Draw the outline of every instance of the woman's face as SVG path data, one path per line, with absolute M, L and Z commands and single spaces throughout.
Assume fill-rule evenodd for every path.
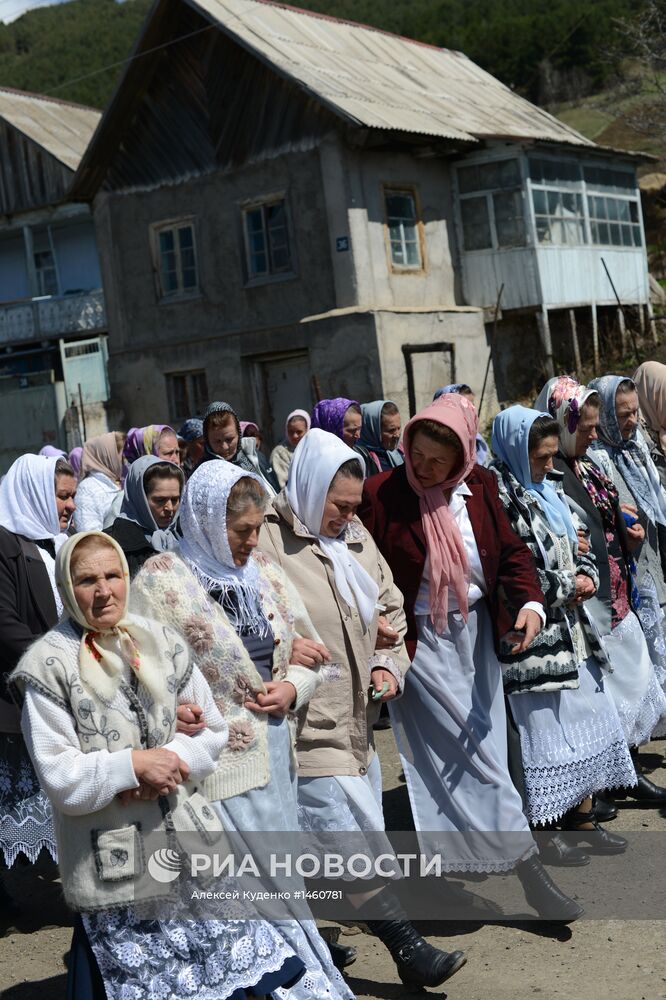
M 594 406 L 584 405 L 581 410 L 580 417 L 577 427 L 576 433 L 575 450 L 575 457 L 582 457 L 591 445 L 593 441 L 597 440 L 597 430 L 599 423 L 599 408 Z
M 401 429 L 401 422 L 400 413 L 397 414 L 383 415 L 381 419 L 381 443 L 383 448 L 388 451 L 395 450 L 399 444 Z
M 102 543 L 94 546 L 86 546 L 77 557 L 77 550 L 72 555 L 72 560 L 70 565 L 75 599 L 89 626 L 99 631 L 112 628 L 121 620 L 125 606 L 127 586 L 119 556 L 111 546 Z
M 617 393 L 615 403 L 616 415 L 619 427 L 623 440 L 629 440 L 632 436 L 638 424 L 639 416 L 639 406 L 638 395 L 636 391 Z
M 245 512 L 236 514 L 227 513 L 227 537 L 233 560 L 235 566 L 239 567 L 245 565 L 258 544 L 260 531 L 264 518 L 264 512 L 251 503 Z
M 326 537 L 337 538 L 346 526 L 354 517 L 362 498 L 363 482 L 362 480 L 344 476 L 336 476 L 333 480 L 326 497 L 320 530 L 320 534 Z
M 171 524 L 178 512 L 181 496 L 180 480 L 176 477 L 154 479 L 149 488 L 151 492 L 146 492 L 146 496 L 150 510 L 158 528 L 165 529 Z
M 344 442 L 352 449 L 360 437 L 362 424 L 362 414 L 354 412 L 350 407 L 345 413 L 343 420 L 342 438 Z
M 75 498 L 77 486 L 77 481 L 75 477 L 68 475 L 60 474 L 55 477 L 55 489 L 56 503 L 60 527 L 61 531 L 66 531 L 69 525 L 72 515 L 76 509 Z
M 215 454 L 224 459 L 230 461 L 234 458 L 238 449 L 239 439 L 234 420 L 230 420 L 221 427 L 211 429 L 208 433 L 208 440 L 210 448 Z
M 307 425 L 304 419 L 298 418 L 293 418 L 289 423 L 287 427 L 287 439 L 291 447 L 295 447 L 305 434 L 307 429 Z
M 542 483 L 546 477 L 547 473 L 553 469 L 553 461 L 554 457 L 557 453 L 559 445 L 559 437 L 555 435 L 542 439 L 529 453 L 530 470 L 532 481 L 536 483 Z
M 413 436 L 410 448 L 410 455 L 414 473 L 419 482 L 424 489 L 431 488 L 451 479 L 454 472 L 461 464 L 460 452 L 455 446 L 435 441 L 420 431 L 416 431 Z
M 179 466 L 180 466 L 180 451 L 177 436 L 171 433 L 161 435 L 157 445 L 157 457 L 165 461 L 170 461 Z

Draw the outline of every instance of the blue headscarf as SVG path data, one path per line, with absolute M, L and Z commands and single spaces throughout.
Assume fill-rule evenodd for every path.
M 484 467 L 487 463 L 490 455 L 490 451 L 486 442 L 482 435 L 477 433 L 476 438 L 476 463 Z M 467 392 L 472 392 L 471 388 L 465 383 L 453 383 L 440 388 L 436 390 L 433 396 L 433 402 L 443 395 L 455 393 L 458 394 L 463 390 Z
M 370 451 L 377 453 L 381 463 L 381 457 L 385 457 L 387 467 L 392 468 L 402 465 L 405 457 L 399 449 L 388 450 L 383 447 L 381 438 L 382 434 L 381 423 L 382 411 L 385 404 L 393 401 L 387 400 L 377 400 L 372 402 L 361 404 L 362 418 L 362 426 L 359 444 Z
M 616 411 L 616 400 L 617 388 L 621 382 L 630 382 L 635 389 L 635 382 L 623 376 L 607 375 L 590 381 L 589 387 L 597 392 L 601 400 L 599 441 L 592 444 L 592 450 L 601 449 L 606 451 L 624 479 L 639 507 L 653 520 L 666 526 L 666 495 L 663 490 L 658 472 L 649 453 L 649 448 L 635 430 L 628 440 L 623 439 L 618 423 Z
M 577 541 L 577 535 L 568 505 L 559 495 L 547 479 L 540 483 L 536 483 L 532 480 L 528 444 L 530 431 L 534 421 L 540 417 L 550 417 L 549 413 L 544 413 L 519 405 L 513 405 L 494 417 L 492 432 L 492 449 L 496 457 L 502 461 L 522 486 L 537 499 L 552 531 L 559 536 L 567 535 L 572 543 Z

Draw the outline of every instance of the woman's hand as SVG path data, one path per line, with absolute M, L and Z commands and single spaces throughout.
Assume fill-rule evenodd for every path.
M 117 798 L 119 799 L 122 805 L 127 806 L 131 800 L 150 801 L 155 801 L 159 796 L 158 791 L 141 781 L 137 789 L 128 789 L 118 794 Z
M 512 654 L 523 652 L 540 632 L 542 629 L 542 621 L 540 617 L 534 610 L 523 608 L 518 615 L 512 631 L 514 633 L 521 633 L 522 639 L 512 646 L 511 651 Z
M 576 588 L 575 596 L 570 603 L 573 605 L 581 603 L 593 596 L 596 591 L 595 585 L 591 578 L 584 574 L 577 574 L 575 578 Z
M 399 640 L 399 634 L 392 626 L 388 620 L 384 615 L 380 615 L 378 619 L 378 629 L 375 649 L 378 650 L 393 648 Z
M 206 728 L 206 723 L 203 717 L 203 709 L 195 703 L 184 703 L 177 706 L 177 732 L 183 733 L 187 735 L 193 735 Z
M 627 526 L 628 546 L 631 552 L 633 552 L 640 547 L 645 537 L 645 532 L 642 526 L 638 522 L 631 527 Z
M 188 766 L 175 752 L 162 748 L 155 748 L 147 750 L 132 750 L 132 764 L 136 778 L 140 783 L 139 788 L 131 791 L 134 798 L 141 798 L 141 784 L 145 784 L 156 790 L 159 795 L 167 795 L 174 791 L 177 786 L 189 777 L 190 770 Z
M 582 528 L 577 531 L 578 539 L 578 550 L 579 554 L 585 555 L 589 553 L 590 549 L 590 545 L 589 540 L 587 534 Z
M 316 667 L 331 660 L 331 656 L 328 650 L 324 645 L 313 640 L 301 637 L 295 637 L 292 644 L 290 663 L 307 667 Z
M 371 676 L 372 686 L 376 692 L 381 691 L 386 682 L 389 686 L 386 692 L 378 701 L 384 702 L 395 698 L 397 694 L 397 681 L 390 671 L 382 668 L 374 668 L 371 672 Z
M 290 681 L 276 681 L 265 683 L 266 693 L 260 692 L 256 695 L 256 701 L 245 701 L 245 707 L 254 712 L 273 715 L 280 718 L 284 717 L 289 711 L 297 696 L 296 688 Z

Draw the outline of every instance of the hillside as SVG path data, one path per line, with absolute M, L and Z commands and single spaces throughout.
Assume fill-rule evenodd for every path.
M 581 98 L 606 86 L 612 68 L 607 54 L 616 33 L 616 18 L 629 16 L 641 0 L 544 0 L 296 0 L 296 5 L 331 15 L 363 22 L 436 45 L 462 51 L 508 85 L 540 104 Z M 32 10 L 9 25 L 0 24 L 0 84 L 45 93 L 102 108 L 112 92 L 124 59 L 128 58 L 151 0 L 74 0 L 57 6 Z

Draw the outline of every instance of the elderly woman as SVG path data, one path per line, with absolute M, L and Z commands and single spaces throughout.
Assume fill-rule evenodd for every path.
M 625 786 L 634 782 L 634 770 L 615 704 L 606 689 L 602 672 L 611 667 L 585 605 L 599 584 L 593 557 L 580 550 L 578 533 L 552 462 L 559 446 L 559 425 L 551 416 L 520 406 L 511 406 L 498 415 L 493 422 L 492 449 L 497 458 L 490 467 L 498 478 L 500 499 L 514 530 L 532 551 L 546 602 L 547 624 L 526 650 L 516 654 L 500 649 L 504 687 L 519 734 L 525 782 L 527 816 L 533 824 L 551 825 L 561 819 L 565 828 L 578 822 L 594 832 L 589 853 L 614 854 L 626 850 L 626 841 L 598 827 L 592 811 L 592 794 L 614 786 Z M 555 836 L 546 850 L 561 864 L 582 864 L 589 860 L 575 847 L 573 857 L 564 840 Z
M 362 423 L 362 413 L 360 405 L 357 401 L 339 397 L 324 399 L 317 403 L 312 412 L 311 425 L 313 429 L 321 429 L 337 436 L 350 448 L 354 449 L 361 435 Z
M 311 421 L 310 416 L 305 410 L 297 409 L 289 414 L 285 422 L 285 433 L 283 441 L 275 447 L 271 453 L 270 462 L 280 487 L 284 488 L 287 482 L 289 470 L 295 449 L 299 442 L 310 429 Z
M 132 463 L 125 480 L 123 501 L 119 515 L 107 531 L 118 543 L 123 550 L 133 578 L 146 560 L 157 552 L 172 550 L 179 544 L 175 528 L 184 480 L 182 469 L 173 463 L 163 461 L 155 456 L 143 456 Z
M 204 451 L 203 420 L 199 418 L 189 418 L 178 428 L 177 435 L 180 452 L 180 463 L 186 480 L 190 476 L 203 456 Z
M 650 449 L 652 458 L 659 472 L 662 483 L 666 489 L 666 365 L 656 361 L 650 361 L 640 364 L 633 377 L 639 401 L 642 423 Z
M 583 910 L 559 891 L 535 856 L 536 848 L 508 769 L 505 707 L 498 654 L 501 641 L 507 641 L 513 655 L 523 652 L 538 634 L 545 619 L 543 599 L 531 553 L 513 531 L 499 501 L 495 475 L 475 465 L 477 421 L 474 405 L 461 394 L 446 394 L 410 419 L 404 432 L 405 466 L 367 481 L 362 516 L 404 594 L 408 626 L 406 641 L 413 659 L 402 699 L 391 706 L 394 732 L 405 771 L 416 830 L 447 835 L 443 853 L 450 871 L 517 871 L 529 903 L 539 912 L 568 922 L 579 917 Z
M 168 425 L 155 424 L 139 428 L 131 428 L 127 435 L 123 450 L 123 457 L 125 469 L 140 457 L 151 454 L 159 458 L 180 465 L 180 453 L 176 431 Z
M 215 803 L 228 830 L 298 832 L 295 761 L 292 753 L 293 735 L 289 714 L 305 704 L 322 681 L 317 669 L 301 664 L 293 656 L 295 616 L 303 634 L 312 628 L 303 609 L 289 592 L 283 573 L 255 551 L 268 497 L 261 480 L 226 462 L 209 462 L 199 467 L 188 481 L 183 497 L 180 519 L 182 539 L 178 555 L 168 554 L 147 562 L 133 583 L 133 603 L 142 613 L 176 627 L 188 642 L 229 723 L 229 742 L 213 775 L 206 780 L 206 793 Z M 313 982 L 336 998 L 349 996 L 313 921 L 291 921 L 284 931 L 307 964 Z M 327 654 L 325 648 L 316 641 L 300 641 L 300 659 L 318 668 Z M 192 733 L 206 716 L 196 702 L 182 719 Z
M 183 784 L 188 778 L 197 782 L 215 770 L 217 756 L 227 741 L 227 726 L 215 706 L 208 687 L 176 632 L 127 613 L 129 571 L 120 547 L 105 534 L 94 532 L 77 534 L 63 545 L 57 557 L 56 576 L 66 613 L 61 622 L 25 653 L 11 677 L 12 691 L 22 707 L 22 727 L 38 776 L 52 803 L 57 833 L 60 873 L 66 902 L 79 914 L 70 962 L 70 997 L 118 1000 L 123 997 L 166 996 L 174 1000 L 198 994 L 222 999 L 262 995 L 297 978 L 304 968 L 279 933 L 263 921 L 148 919 L 133 907 L 141 886 L 144 837 L 156 834 L 178 838 L 184 812 L 214 835 L 222 830 L 202 796 Z M 177 704 L 183 700 L 199 702 L 206 712 L 207 726 L 192 739 L 176 732 Z M 244 938 L 244 960 L 234 959 L 234 947 Z
M 265 456 L 259 451 L 254 437 L 243 437 L 238 417 L 232 407 L 226 402 L 218 401 L 210 404 L 204 416 L 203 428 L 204 438 L 204 454 L 200 462 L 206 462 L 212 459 L 223 459 L 240 469 L 258 475 L 271 496 L 276 494 L 279 488 L 278 482 Z
M 475 406 L 476 401 L 476 397 L 474 392 L 469 385 L 462 383 L 456 383 L 447 385 L 436 390 L 433 396 L 433 402 L 443 395 L 454 393 L 464 396 Z M 490 450 L 483 436 L 477 432 L 476 439 L 476 460 L 479 465 L 486 466 L 490 460 Z
M 638 598 L 634 577 L 633 553 L 643 541 L 644 533 L 639 523 L 628 525 L 622 512 L 617 488 L 587 451 L 596 439 L 599 421 L 600 397 L 593 388 L 582 386 L 566 375 L 549 381 L 536 400 L 535 409 L 548 413 L 557 420 L 560 430 L 559 450 L 553 465 L 563 476 L 563 486 L 570 508 L 580 516 L 590 530 L 590 542 L 599 573 L 599 587 L 586 605 L 600 634 L 612 668 L 606 679 L 606 684 L 616 704 L 627 743 L 632 749 L 649 739 L 666 714 L 666 698 L 658 682 L 645 637 L 635 610 Z M 661 804 L 666 800 L 666 794 L 643 775 L 637 774 L 637 785 L 628 791 L 632 797 Z
M 371 476 L 380 472 L 389 470 L 403 464 L 404 456 L 399 446 L 401 430 L 401 421 L 399 409 L 392 400 L 379 400 L 361 405 L 362 417 L 361 437 L 355 449 L 362 455 L 366 468 L 366 476 Z
M 104 527 L 108 517 L 112 521 L 116 515 L 110 516 L 115 500 L 122 496 L 121 480 L 123 473 L 122 456 L 124 437 L 120 432 L 109 432 L 86 441 L 83 447 L 81 466 L 81 480 L 77 492 L 77 506 L 74 518 L 74 526 L 77 531 L 100 530 Z
M 21 852 L 33 863 L 45 848 L 56 858 L 56 852 L 50 807 L 40 787 L 21 736 L 19 715 L 10 701 L 5 685 L 6 679 L 28 647 L 57 622 L 62 606 L 55 584 L 55 551 L 64 542 L 75 505 L 77 482 L 72 469 L 63 459 L 24 455 L 13 463 L 0 484 L 0 671 L 2 675 L 0 687 L 0 856 L 10 867 Z M 0 903 L 8 912 L 15 907 L 3 894 L 0 881 Z
M 311 700 L 300 722 L 296 748 L 299 762 L 298 799 L 301 828 L 310 831 L 384 831 L 380 765 L 372 743 L 372 725 L 378 715 L 380 703 L 397 696 L 408 663 L 400 634 L 405 630 L 401 596 L 394 585 L 389 568 L 354 513 L 361 500 L 364 472 L 362 459 L 333 434 L 313 428 L 296 448 L 287 486 L 274 502 L 262 535 L 262 548 L 280 565 L 299 594 L 316 629 L 334 661 L 324 668 L 328 681 Z M 402 980 L 411 986 L 435 986 L 446 980 L 465 963 L 460 951 L 449 955 L 430 946 L 394 907 L 391 919 L 367 921 L 369 927 L 389 948 Z M 376 653 L 378 637 L 386 652 Z

